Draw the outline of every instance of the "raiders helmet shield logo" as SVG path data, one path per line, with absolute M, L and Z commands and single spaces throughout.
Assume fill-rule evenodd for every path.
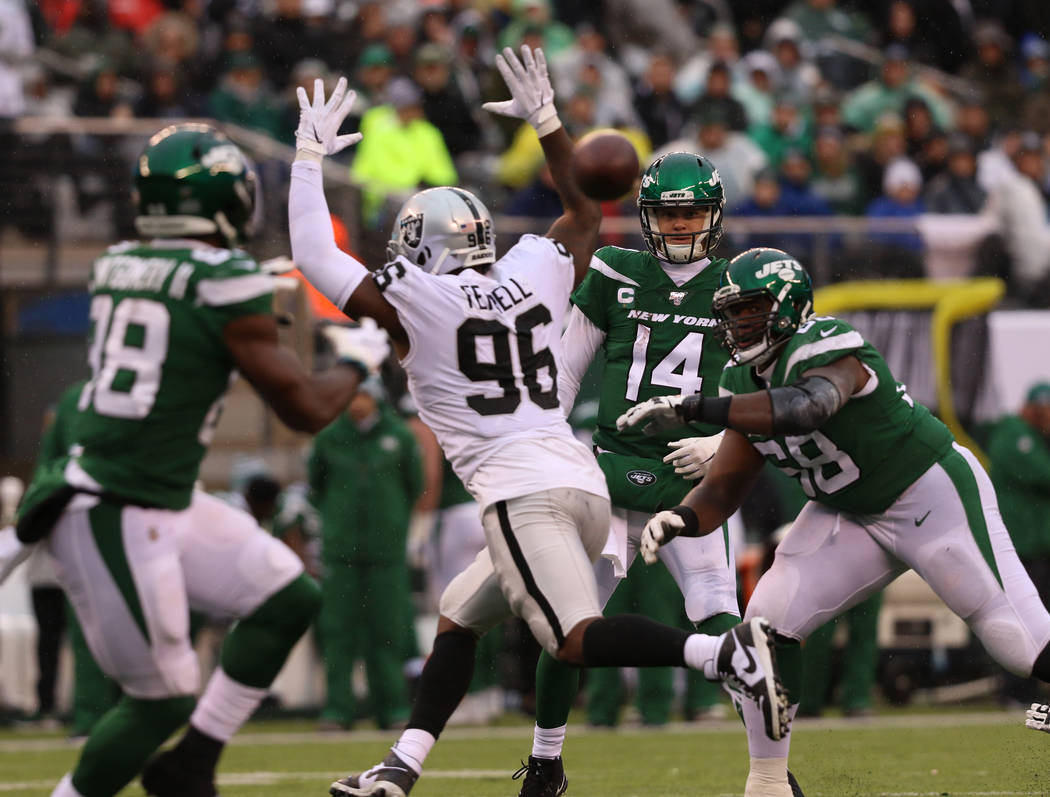
M 419 214 L 412 216 L 407 216 L 400 221 L 400 230 L 402 242 L 409 247 L 415 248 L 420 244 L 423 226 L 423 214 Z
M 652 472 L 644 470 L 633 470 L 626 473 L 627 480 L 638 486 L 648 486 L 656 482 L 657 476 Z
M 687 296 L 687 292 L 683 291 L 669 291 L 669 300 L 676 306 L 681 306 L 681 305 Z

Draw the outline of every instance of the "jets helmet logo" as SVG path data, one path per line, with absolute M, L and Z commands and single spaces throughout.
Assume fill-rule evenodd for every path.
M 213 173 L 222 172 L 229 172 L 235 174 L 239 174 L 245 171 L 246 164 L 241 150 L 233 144 L 224 144 L 213 147 L 202 155 L 200 159 L 201 166 Z
M 763 264 L 759 270 L 755 272 L 755 279 L 763 279 L 771 275 L 776 274 L 781 280 L 788 281 L 794 281 L 796 277 L 796 273 L 802 271 L 802 265 L 793 259 L 783 259 Z
M 401 238 L 404 244 L 411 248 L 417 247 L 421 243 L 423 224 L 423 214 L 419 214 L 411 216 L 407 216 L 400 221 Z

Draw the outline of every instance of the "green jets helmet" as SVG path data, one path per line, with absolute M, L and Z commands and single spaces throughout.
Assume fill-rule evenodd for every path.
M 812 312 L 813 294 L 810 276 L 798 260 L 784 251 L 770 248 L 754 248 L 741 253 L 732 259 L 720 278 L 720 284 L 713 297 L 712 310 L 717 321 L 719 338 L 738 364 L 751 363 L 760 370 L 769 364 L 783 346 Z
M 231 247 L 250 237 L 256 194 L 256 178 L 253 168 L 241 149 L 218 130 L 206 124 L 184 123 L 167 126 L 152 136 L 137 162 L 135 170 L 135 201 L 138 213 L 135 222 L 140 235 L 151 237 L 198 237 L 217 234 Z
M 723 187 L 717 170 L 710 160 L 693 152 L 671 152 L 655 161 L 644 171 L 637 200 L 643 238 L 650 253 L 659 259 L 672 263 L 686 263 L 695 261 L 707 256 L 717 247 L 723 232 L 722 220 L 725 201 Z M 657 220 L 657 210 L 674 207 L 710 207 L 705 227 L 701 230 L 676 236 L 661 232 Z M 690 239 L 688 243 L 674 240 L 688 235 Z

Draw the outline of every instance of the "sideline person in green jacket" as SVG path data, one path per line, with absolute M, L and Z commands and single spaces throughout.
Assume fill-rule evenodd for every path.
M 316 436 L 308 467 L 312 499 L 321 517 L 322 604 L 318 625 L 327 678 L 327 699 L 320 719 L 325 726 L 349 728 L 355 719 L 355 704 L 351 683 L 353 664 L 357 658 L 364 658 L 372 712 L 379 728 L 391 728 L 408 717 L 408 698 L 402 672 L 406 617 L 412 616 L 406 546 L 411 510 L 424 485 L 418 444 L 409 427 L 383 399 L 379 380 L 374 378 L 363 384 L 346 412 Z
M 1017 553 L 1045 605 L 1050 604 L 1050 382 L 1039 382 L 1030 387 L 1024 404 L 1018 414 L 1005 416 L 992 429 L 988 443 L 991 479 L 995 487 L 1003 519 Z M 1037 682 L 1008 675 L 1001 696 L 1002 700 L 1028 703 Z

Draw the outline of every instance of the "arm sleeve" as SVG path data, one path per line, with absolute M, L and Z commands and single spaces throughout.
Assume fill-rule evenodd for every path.
M 841 394 L 833 382 L 823 376 L 810 376 L 790 385 L 769 389 L 772 418 L 772 431 L 774 435 L 803 435 L 811 433 L 825 423 L 844 403 Z
M 334 237 L 330 214 L 324 194 L 321 166 L 315 162 L 300 160 L 292 165 L 289 201 L 289 226 L 293 260 L 312 285 L 340 309 L 344 307 L 352 294 L 369 273 L 362 263 L 338 249 Z
M 570 318 L 561 340 L 562 355 L 558 375 L 558 399 L 563 412 L 567 417 L 571 411 L 580 387 L 581 380 L 599 348 L 605 340 L 605 332 L 594 325 L 578 306 L 574 305 L 571 310 Z
M 606 298 L 606 292 L 607 280 L 603 278 L 601 271 L 605 268 L 605 261 L 601 259 L 602 250 L 600 249 L 591 256 L 590 266 L 587 270 L 587 275 L 572 294 L 572 304 L 581 309 L 596 327 L 603 330 L 608 328 L 608 302 Z

